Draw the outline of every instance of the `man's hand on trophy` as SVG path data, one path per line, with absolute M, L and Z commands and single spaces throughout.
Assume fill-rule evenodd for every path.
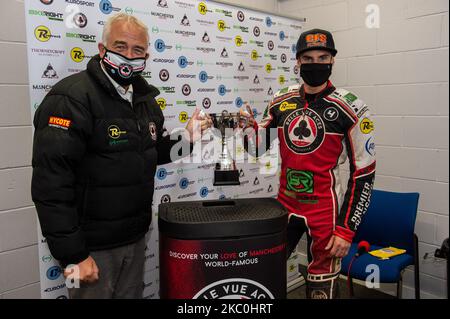
M 192 116 L 186 125 L 186 129 L 189 134 L 190 142 L 193 143 L 199 140 L 205 131 L 211 127 L 213 123 L 211 117 L 207 114 L 202 111 L 198 108 L 196 108 Z
M 239 127 L 245 130 L 246 128 L 253 127 L 255 123 L 254 113 L 253 112 L 250 105 L 247 102 L 245 105 L 240 108 L 239 112 L 242 119 L 244 119 L 239 122 Z

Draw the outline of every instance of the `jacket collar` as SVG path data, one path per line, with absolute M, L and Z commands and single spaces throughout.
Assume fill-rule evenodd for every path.
M 318 93 L 315 100 L 323 98 L 329 95 L 333 92 L 334 92 L 336 88 L 335 88 L 330 80 L 328 80 L 327 85 L 323 90 Z M 300 96 L 302 100 L 305 100 L 305 96 L 304 85 L 302 84 L 299 90 Z
M 88 63 L 87 68 L 87 72 L 96 79 L 96 80 L 109 94 L 115 98 L 120 98 L 120 97 L 111 81 L 109 80 L 101 68 L 100 63 L 100 57 L 97 53 Z M 133 87 L 134 95 L 133 99 L 135 103 L 148 99 L 149 97 L 154 98 L 160 94 L 160 92 L 157 88 L 152 85 L 148 84 L 146 80 L 140 75 L 133 83 Z

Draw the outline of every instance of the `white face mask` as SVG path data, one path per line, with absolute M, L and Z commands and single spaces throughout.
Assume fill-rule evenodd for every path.
M 102 60 L 105 68 L 107 72 L 118 84 L 123 85 L 130 85 L 144 70 L 146 66 L 146 58 L 138 58 L 130 59 L 118 53 L 109 50 L 105 47 L 106 52 Z

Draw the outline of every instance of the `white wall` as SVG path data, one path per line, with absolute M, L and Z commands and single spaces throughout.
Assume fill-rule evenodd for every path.
M 449 235 L 449 133 L 448 80 L 449 76 L 448 25 L 448 0 L 291 0 L 278 2 L 280 11 L 307 18 L 306 29 L 318 27 L 333 31 L 338 53 L 333 78 L 334 84 L 355 92 L 369 104 L 375 119 L 377 151 L 377 170 L 375 187 L 379 189 L 408 192 L 412 191 L 421 193 L 416 229 L 420 242 L 420 256 L 434 252 Z M 422 298 L 446 297 L 445 262 L 436 262 L 432 260 L 421 260 L 421 278 Z M 364 25 L 367 15 L 365 11 L 367 4 L 377 4 L 380 9 L 380 29 L 369 29 Z M 403 294 L 405 298 L 413 298 L 413 271 L 406 270 Z
M 248 0 L 244 1 L 240 0 L 219 0 L 219 3 L 220 2 L 236 6 L 245 6 L 251 8 L 268 12 L 272 12 L 276 14 L 278 10 L 278 1 L 276 0 Z
M 246 0 L 245 5 L 276 13 L 295 15 L 308 18 L 307 28 L 319 27 L 333 30 L 339 52 L 333 79 L 336 85 L 351 89 L 367 101 L 376 117 L 378 169 L 376 180 L 376 188 L 399 191 L 417 191 L 421 193 L 420 208 L 416 229 L 421 241 L 421 254 L 434 251 L 449 234 L 448 155 L 448 0 L 291 0 L 278 2 L 274 0 Z M 1 0 L 0 5 L 0 41 L 1 63 L 0 82 L 0 298 L 12 298 L 39 297 L 36 216 L 30 196 L 32 131 L 29 100 L 23 0 Z M 421 266 L 422 297 L 445 297 L 445 264 L 425 260 Z M 377 30 L 365 29 L 364 22 L 366 17 L 365 6 L 369 3 L 379 4 L 381 11 L 381 28 Z M 404 297 L 412 297 L 412 272 L 408 271 L 405 276 Z M 243 1 L 232 0 L 227 3 L 238 5 Z
M 1 56 L 0 63 L 2 71 L 0 75 L 0 298 L 39 298 L 39 270 L 37 244 L 36 212 L 32 204 L 30 192 L 32 132 L 28 85 L 28 79 L 25 37 L 25 21 L 23 1 L 3 0 L 0 4 L 0 48 Z

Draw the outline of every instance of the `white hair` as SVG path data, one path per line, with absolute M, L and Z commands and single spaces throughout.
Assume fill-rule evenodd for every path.
M 114 23 L 121 22 L 129 23 L 134 25 L 141 29 L 146 33 L 147 37 L 147 43 L 149 39 L 149 30 L 147 26 L 140 20 L 134 16 L 127 14 L 123 12 L 120 12 L 110 17 L 105 24 L 103 30 L 102 39 L 102 43 L 106 46 L 107 46 L 108 40 L 111 30 L 111 28 Z

